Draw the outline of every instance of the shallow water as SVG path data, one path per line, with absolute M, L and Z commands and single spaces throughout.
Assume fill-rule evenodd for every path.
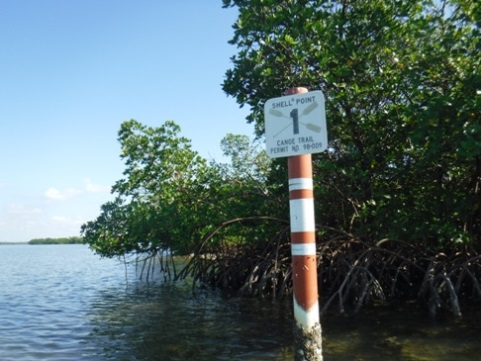
M 364 311 L 359 315 L 347 318 L 337 316 L 329 317 L 323 322 L 324 328 L 323 338 L 325 350 L 325 360 L 332 361 L 342 361 L 347 360 L 360 361 L 365 360 L 454 361 L 480 360 L 481 346 L 479 340 L 481 315 L 478 311 L 472 310 L 470 316 L 460 320 L 456 320 L 450 315 L 440 316 L 434 321 L 423 311 L 412 306 L 403 308 L 391 309 L 376 308 Z
M 192 360 L 269 360 L 282 359 L 284 344 L 290 343 L 290 332 L 284 328 L 286 324 L 290 325 L 285 305 L 272 308 L 270 304 L 253 300 L 233 299 L 225 300 L 217 293 L 204 291 L 193 294 L 190 285 L 184 283 L 170 284 L 140 281 L 135 272 L 135 267 L 130 267 L 126 278 L 124 265 L 114 260 L 100 259 L 82 245 L 66 245 L 10 246 L 0 246 L 0 360 Z
M 166 360 L 292 360 L 292 318 L 291 305 L 285 303 L 274 305 L 267 301 L 236 298 L 225 299 L 215 292 L 199 291 L 194 295 L 188 283 L 170 284 L 140 281 L 136 275 L 135 267 L 130 267 L 126 272 L 123 264 L 114 260 L 100 259 L 83 245 L 1 245 L 0 250 L 0 361 L 59 360 Z M 481 348 L 477 341 L 481 330 L 479 314 L 472 313 L 462 321 L 456 321 L 449 317 L 434 321 L 415 308 L 391 310 L 378 308 L 353 317 L 340 317 L 334 309 L 322 321 L 325 361 L 398 360 L 424 361 L 439 360 L 478 360 Z

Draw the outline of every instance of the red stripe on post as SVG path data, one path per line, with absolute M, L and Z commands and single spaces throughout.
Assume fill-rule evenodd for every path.
M 313 190 L 311 189 L 300 189 L 296 190 L 293 190 L 289 192 L 289 196 L 290 200 L 299 199 L 312 199 L 313 197 Z
M 317 272 L 317 262 L 315 254 L 314 256 L 293 256 L 292 261 L 293 281 L 296 286 L 294 288 L 294 295 L 297 302 L 304 310 L 310 310 L 318 301 Z
M 291 242 L 296 244 L 305 243 L 315 243 L 315 232 L 294 232 L 292 233 L 291 234 Z
M 288 157 L 288 175 L 289 179 L 298 178 L 312 178 L 312 159 L 311 154 L 305 154 L 301 155 Z

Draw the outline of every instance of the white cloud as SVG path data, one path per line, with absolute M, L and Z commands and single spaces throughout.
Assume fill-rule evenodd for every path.
M 30 190 L 28 194 L 18 194 L 17 190 L 10 191 L 10 184 L 3 182 L 3 189 L 0 188 L 0 241 L 17 242 L 26 242 L 33 238 L 60 237 L 78 235 L 82 224 L 97 217 L 100 205 L 111 199 L 110 188 L 98 183 L 91 179 L 85 178 L 80 180 L 71 187 L 61 184 L 47 185 L 42 188 Z
M 25 235 L 40 226 L 45 215 L 45 211 L 43 209 L 36 206 L 31 206 L 18 203 L 13 203 L 4 206 L 1 210 L 0 217 L 3 220 L 0 223 L 0 241 L 17 242 L 24 242 L 30 240 Z
M 30 207 L 23 205 L 13 204 L 5 209 L 6 213 L 0 224 L 0 241 L 17 242 L 26 242 L 34 238 L 44 238 L 49 237 L 53 238 L 79 235 L 81 225 L 86 222 L 79 215 L 75 214 L 50 213 L 49 209 L 44 210 L 39 208 Z M 55 212 L 59 212 L 58 208 Z
M 82 193 L 82 191 L 77 189 L 71 188 L 65 189 L 67 190 L 62 191 L 54 187 L 50 187 L 44 194 L 46 198 L 53 200 L 64 200 L 73 198 Z
M 87 178 L 84 180 L 85 184 L 85 190 L 89 193 L 108 193 L 110 192 L 110 188 L 109 186 L 101 185 L 93 183 L 90 179 Z
M 45 197 L 49 198 L 47 199 L 58 200 L 63 200 L 65 199 L 65 195 L 59 190 L 55 188 L 51 187 L 45 193 Z
M 87 193 L 92 194 L 110 194 L 110 187 L 108 186 L 93 183 L 90 179 L 86 178 L 84 181 L 84 186 L 82 189 L 70 188 L 63 190 L 61 190 L 55 187 L 50 187 L 45 191 L 44 196 L 48 199 L 52 200 L 61 201 L 71 199 L 83 194 Z

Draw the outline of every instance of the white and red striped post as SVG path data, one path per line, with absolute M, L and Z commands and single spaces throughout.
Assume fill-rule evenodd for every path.
M 317 260 L 316 251 L 315 228 L 314 203 L 311 154 L 303 154 L 301 155 L 288 157 L 289 196 L 290 202 L 290 215 L 292 254 L 292 267 L 294 298 L 294 316 L 295 320 L 294 333 L 295 361 L 322 361 L 322 337 L 319 312 L 317 272 Z M 305 93 L 309 91 L 305 88 L 291 88 L 287 90 L 286 95 Z

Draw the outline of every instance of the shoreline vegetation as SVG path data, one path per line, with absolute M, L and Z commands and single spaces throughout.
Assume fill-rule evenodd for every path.
M 52 238 L 39 238 L 30 240 L 27 244 L 32 245 L 41 245 L 62 244 L 83 244 L 83 238 L 74 236 L 74 237 Z
M 481 85 L 479 54 L 481 14 L 481 3 L 463 0 L 429 1 L 415 0 L 402 5 L 391 1 L 311 2 L 282 2 L 274 11 L 261 0 L 244 1 L 224 0 L 224 7 L 238 7 L 239 14 L 230 43 L 238 48 L 222 85 L 224 92 L 251 110 L 246 120 L 255 126 L 257 136 L 276 137 L 265 133 L 265 101 L 277 98 L 289 88 L 299 86 L 325 94 L 329 150 L 311 156 L 316 227 L 318 279 L 325 305 L 320 313 L 335 307 L 341 313 L 352 314 L 369 305 L 417 304 L 433 316 L 447 312 L 461 318 L 463 308 L 481 305 Z M 115 199 L 102 205 L 99 217 L 82 225 L 80 234 L 93 251 L 103 257 L 137 256 L 145 262 L 142 269 L 147 276 L 153 272 L 154 260 L 159 259 L 157 270 L 168 275 L 171 255 L 194 255 L 174 279 L 192 278 L 195 286 L 216 288 L 233 295 L 278 299 L 292 297 L 291 240 L 288 168 L 286 157 L 269 158 L 261 139 L 252 144 L 247 136 L 228 134 L 220 143 L 228 164 L 202 158 L 172 119 L 154 128 L 133 119 L 122 123 L 118 135 L 125 172 L 111 187 Z M 282 146 L 296 133 L 289 125 L 289 112 L 276 109 L 276 114 L 286 125 L 277 139 Z M 304 114 L 300 135 L 313 135 L 308 113 L 312 109 L 295 104 L 294 113 Z
M 39 238 L 33 239 L 27 242 L 0 242 L 0 245 L 39 245 L 72 244 L 83 244 L 84 242 L 82 237 L 73 236 L 73 237 L 50 238 Z

